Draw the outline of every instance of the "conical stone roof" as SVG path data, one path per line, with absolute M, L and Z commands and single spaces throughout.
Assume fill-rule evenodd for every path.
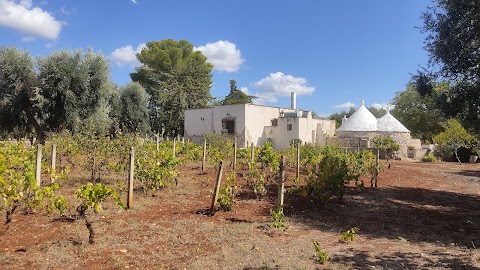
M 399 132 L 410 132 L 405 126 L 398 121 L 395 117 L 390 114 L 389 110 L 387 110 L 387 113 L 382 117 L 378 119 L 377 128 L 378 131 Z
M 364 105 L 363 99 L 361 105 L 341 126 L 336 131 L 377 131 L 377 119 Z

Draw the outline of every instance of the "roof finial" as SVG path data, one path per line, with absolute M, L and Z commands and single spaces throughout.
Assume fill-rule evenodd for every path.
M 362 98 L 361 102 L 361 106 L 364 106 L 364 100 Z
M 390 106 L 388 105 L 386 105 L 386 113 L 389 114 L 390 114 Z

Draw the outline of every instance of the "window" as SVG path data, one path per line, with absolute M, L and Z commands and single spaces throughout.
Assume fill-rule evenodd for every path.
M 292 131 L 293 127 L 292 126 L 294 125 L 291 124 L 287 124 L 287 131 Z
M 235 132 L 235 120 L 228 120 L 224 119 L 223 121 L 222 119 L 222 127 L 226 132 L 228 134 L 234 134 Z
M 277 126 L 278 124 L 278 119 L 274 118 L 276 119 L 272 119 L 271 122 L 271 126 Z

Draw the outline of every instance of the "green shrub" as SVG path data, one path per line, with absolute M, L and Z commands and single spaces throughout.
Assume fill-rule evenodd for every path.
M 422 157 L 421 161 L 424 162 L 434 162 L 438 161 L 436 157 L 433 155 L 426 155 Z
M 224 211 L 230 211 L 232 207 L 236 194 L 236 190 L 234 186 L 232 185 L 234 184 L 236 180 L 236 176 L 237 176 L 235 171 L 233 171 L 228 175 L 227 176 L 226 183 L 225 187 L 220 189 L 218 197 L 218 202 L 220 206 L 220 208 Z
M 359 228 L 358 227 L 354 227 L 342 233 L 340 240 L 345 242 L 354 241 L 356 234 L 359 230 Z
M 271 141 L 267 141 L 261 148 L 260 146 L 260 150 L 257 156 L 257 160 L 261 163 L 263 168 L 269 168 L 271 172 L 275 172 L 278 171 L 280 162 L 280 155 L 275 151 L 273 147 L 273 143 Z
M 218 165 L 221 161 L 231 158 L 233 155 L 233 140 L 229 136 L 225 134 L 213 133 L 204 134 L 204 138 L 207 142 L 207 153 L 208 161 L 210 165 L 214 166 Z
M 392 137 L 387 135 L 388 136 L 378 136 L 372 139 L 372 146 L 380 151 L 385 153 L 385 156 L 387 160 L 393 158 L 394 153 L 400 149 L 400 147 L 398 143 L 394 141 Z
M 319 164 L 318 169 L 311 174 L 307 180 L 307 189 L 311 191 L 314 197 L 321 200 L 324 203 L 328 201 L 331 197 L 335 196 L 340 199 L 342 198 L 345 191 L 345 186 L 348 181 L 348 177 L 349 169 L 345 155 L 339 147 L 329 146 L 322 149 L 322 155 L 323 157 Z
M 283 210 L 283 205 L 276 210 L 272 209 L 271 208 L 270 213 L 272 220 L 272 227 L 277 228 L 287 228 L 286 223 L 286 222 Z

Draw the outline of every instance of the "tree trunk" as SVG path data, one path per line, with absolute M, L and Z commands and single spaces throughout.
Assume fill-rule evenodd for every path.
M 86 226 L 89 231 L 89 243 L 92 244 L 94 243 L 94 237 L 95 235 L 93 227 L 91 222 L 89 222 L 86 216 L 84 217 Z
M 35 118 L 33 114 L 30 109 L 29 107 L 23 109 L 27 117 L 28 121 L 34 128 L 37 134 L 37 137 L 38 143 L 43 144 L 41 145 L 45 144 L 45 133 L 44 129 L 38 122 Z
M 458 148 L 455 148 L 454 151 L 456 158 L 460 165 L 462 165 L 462 163 L 459 158 L 458 153 Z
M 11 221 L 12 220 L 11 217 L 15 210 L 16 210 L 17 206 L 17 204 L 14 204 L 12 208 L 11 209 L 6 211 L 6 220 L 5 225 L 8 225 Z

